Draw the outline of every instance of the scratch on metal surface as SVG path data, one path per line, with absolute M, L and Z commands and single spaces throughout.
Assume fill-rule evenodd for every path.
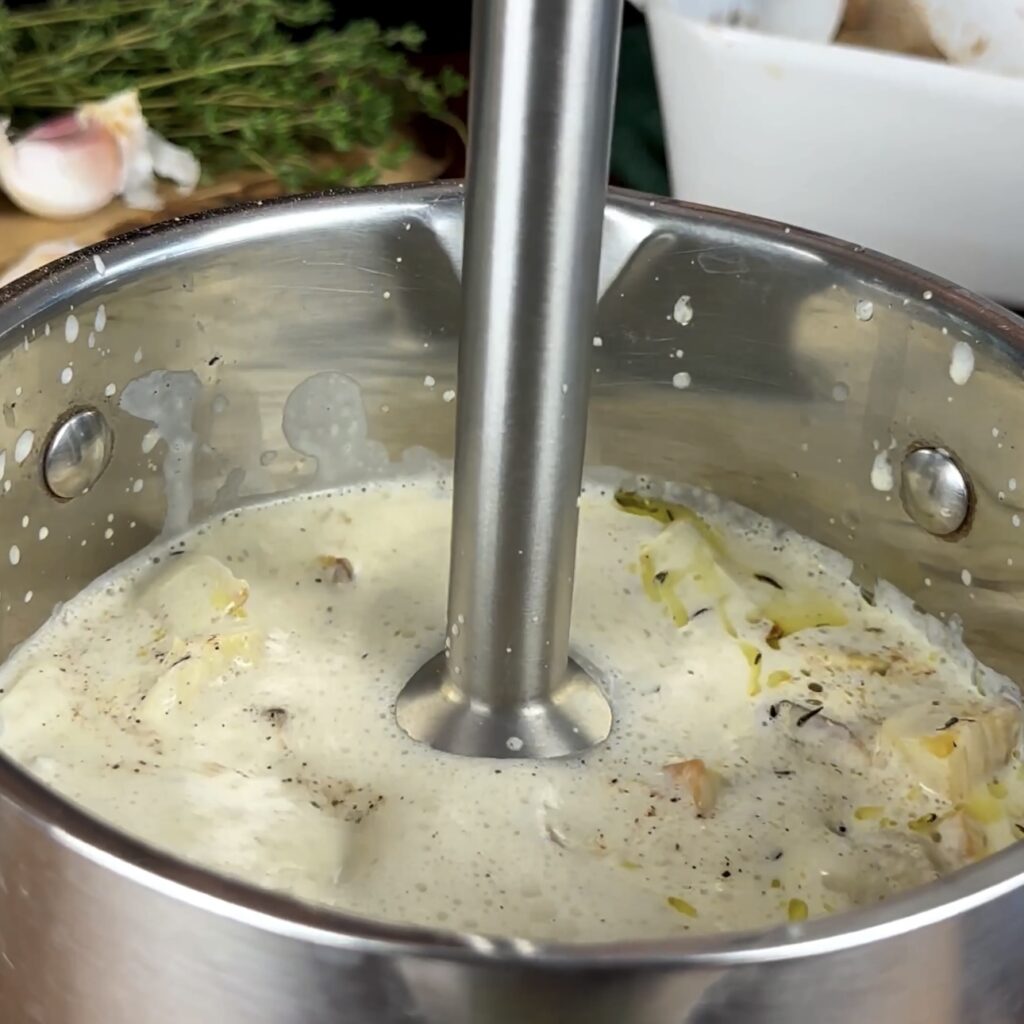
M 262 287 L 269 289 L 286 290 L 295 292 L 308 291 L 327 292 L 331 293 L 355 295 L 376 295 L 379 293 L 374 289 L 348 289 L 339 287 L 298 284 L 280 285 L 269 284 Z
M 357 265 L 349 261 L 304 261 L 304 266 L 317 267 L 343 267 L 347 269 L 356 270 L 371 274 L 389 277 L 394 277 L 394 272 Z

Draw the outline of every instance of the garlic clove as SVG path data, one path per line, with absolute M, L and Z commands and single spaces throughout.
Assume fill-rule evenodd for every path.
M 163 205 L 155 189 L 155 174 L 173 180 L 185 195 L 199 183 L 200 164 L 188 150 L 172 144 L 147 126 L 136 91 L 129 89 L 100 102 L 84 104 L 74 113 L 61 116 L 36 127 L 13 142 L 7 136 L 8 121 L 0 121 L 0 186 L 17 205 L 28 212 L 53 219 L 82 217 L 103 207 L 120 194 L 128 206 L 159 211 Z
M 82 124 L 74 114 L 59 117 L 35 128 L 12 143 L 8 137 L 6 121 L 0 121 L 0 185 L 14 203 L 29 213 L 53 219 L 63 219 L 81 217 L 105 206 L 121 190 L 124 174 L 121 150 L 115 137 L 100 125 Z

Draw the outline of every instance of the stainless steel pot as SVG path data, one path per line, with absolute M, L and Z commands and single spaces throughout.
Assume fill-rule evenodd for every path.
M 870 252 L 770 223 L 621 194 L 608 205 L 587 462 L 697 483 L 788 523 L 851 556 L 864 586 L 884 576 L 933 613 L 961 617 L 968 642 L 993 666 L 1024 679 L 1021 595 L 1024 445 L 1024 323 L 979 298 Z M 640 944 L 562 947 L 381 925 L 305 905 L 190 867 L 91 819 L 0 757 L 0 1020 L 7 1024 L 543 1024 L 722 1024 L 1010 1022 L 1024 1017 L 1024 960 L 1017 923 L 1024 912 L 1024 848 L 1011 849 L 943 881 L 864 911 L 761 933 Z M 247 498 L 302 486 L 312 466 L 282 438 L 280 410 L 292 387 L 318 370 L 342 370 L 361 384 L 372 431 L 395 454 L 413 444 L 450 456 L 455 406 L 442 397 L 454 384 L 462 204 L 457 186 L 429 186 L 297 199 L 162 225 L 76 255 L 0 292 L 0 448 L 6 452 L 0 507 L 0 648 L 6 653 L 44 620 L 54 605 L 151 539 L 163 523 L 162 443 L 147 454 L 141 444 L 149 426 L 118 408 L 124 384 L 153 369 L 195 370 L 204 384 L 196 404 L 195 517 Z M 884 448 L 895 470 L 892 491 L 872 486 L 872 465 Z M 688 296 L 693 320 L 672 316 L 680 297 Z M 924 445 L 947 453 L 910 456 Z

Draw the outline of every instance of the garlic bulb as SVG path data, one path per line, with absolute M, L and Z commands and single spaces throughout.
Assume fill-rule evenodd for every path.
M 1024 5 L 1016 0 L 912 0 L 938 48 L 951 62 L 1011 75 L 1024 75 Z
M 97 210 L 120 194 L 129 206 L 157 210 L 163 206 L 155 190 L 155 174 L 172 179 L 187 194 L 197 185 L 200 171 L 198 161 L 185 149 L 175 146 L 150 129 L 142 113 L 137 94 L 128 90 L 99 103 L 85 104 L 74 113 L 63 115 L 38 126 L 12 142 L 7 135 L 8 122 L 0 121 L 0 184 L 11 200 L 27 212 L 54 219 L 82 217 Z

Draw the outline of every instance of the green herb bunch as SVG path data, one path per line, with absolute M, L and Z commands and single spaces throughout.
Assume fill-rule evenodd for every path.
M 412 26 L 386 31 L 372 21 L 353 22 L 338 32 L 324 27 L 331 10 L 326 0 L 53 0 L 39 6 L 12 11 L 0 0 L 0 116 L 10 116 L 16 128 L 26 127 L 54 113 L 128 89 L 137 89 L 149 124 L 168 139 L 191 148 L 210 175 L 250 166 L 264 170 L 292 190 L 330 184 L 364 184 L 374 180 L 382 167 L 397 164 L 406 154 L 394 141 L 395 129 L 419 112 L 457 126 L 445 103 L 464 89 L 463 78 L 448 70 L 431 79 L 412 66 L 408 55 L 423 43 L 422 31 Z M 316 158 L 321 153 L 347 153 L 373 149 L 369 164 L 354 169 Z

